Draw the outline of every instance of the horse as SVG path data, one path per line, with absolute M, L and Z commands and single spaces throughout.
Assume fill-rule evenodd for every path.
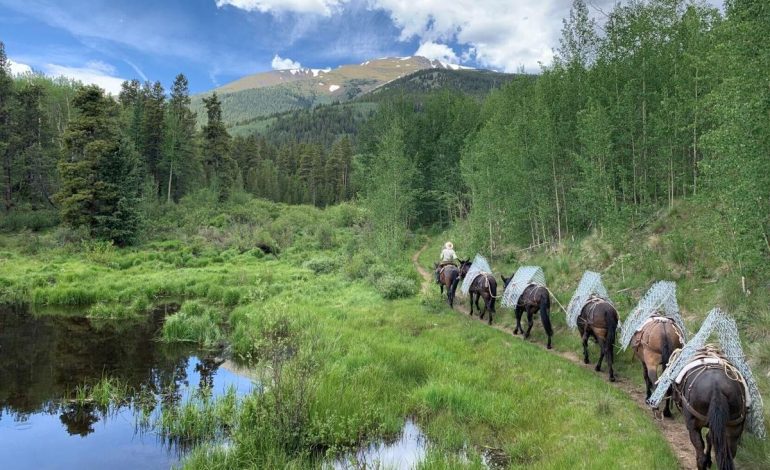
M 715 450 L 717 465 L 720 470 L 733 470 L 738 441 L 743 431 L 747 413 L 747 402 L 745 385 L 738 371 L 722 358 L 723 362 L 716 364 L 702 364 L 686 372 L 680 383 L 672 385 L 675 403 L 680 407 L 692 443 L 696 450 L 697 466 L 698 470 L 703 470 L 711 467 L 711 448 Z M 708 427 L 705 450 L 701 432 L 704 427 Z
M 480 273 L 473 279 L 469 289 L 470 299 L 470 315 L 473 316 L 474 310 L 473 308 L 475 303 L 476 309 L 480 311 L 480 319 L 483 319 L 488 310 L 489 313 L 488 318 L 488 324 L 492 324 L 493 318 L 493 314 L 496 313 L 495 306 L 497 295 L 497 286 L 495 276 L 489 273 Z M 471 265 L 470 260 L 461 263 L 460 272 L 461 277 L 464 279 L 468 272 Z M 483 311 L 479 305 L 480 298 L 484 299 Z
M 619 317 L 615 308 L 609 301 L 596 297 L 591 297 L 584 305 L 577 319 L 577 324 L 582 340 L 584 359 L 584 364 L 589 364 L 588 341 L 591 337 L 596 341 L 600 349 L 600 356 L 595 371 L 601 371 L 602 362 L 606 355 L 607 361 L 609 378 L 612 383 L 616 380 L 613 367 L 614 359 L 614 344 L 619 321 Z
M 442 295 L 444 294 L 444 290 L 446 287 L 447 302 L 451 309 L 453 307 L 454 300 L 457 287 L 461 278 L 460 274 L 460 270 L 457 266 L 450 264 L 440 267 L 439 267 L 438 262 L 434 267 L 439 273 L 438 277 Z M 463 260 L 459 260 L 462 265 Z
M 550 293 L 546 287 L 535 284 L 531 284 L 524 289 L 520 296 L 515 307 L 516 322 L 516 327 L 513 334 L 524 333 L 524 338 L 529 338 L 531 330 L 533 326 L 533 316 L 535 312 L 539 310 L 541 319 L 548 338 L 547 341 L 547 349 L 552 349 L 552 342 L 553 330 L 551 325 L 549 313 L 550 309 Z M 525 309 L 527 313 L 528 328 L 526 334 L 521 326 L 521 317 Z M 506 278 L 501 274 L 506 289 L 513 277 Z
M 683 348 L 683 337 L 676 323 L 668 317 L 653 316 L 632 336 L 631 343 L 635 356 L 641 361 L 644 379 L 646 384 L 646 398 L 650 398 L 654 385 L 658 379 L 658 366 L 662 367 L 661 372 L 665 370 L 674 350 Z M 671 417 L 670 405 L 671 401 L 670 394 L 666 399 L 663 415 L 667 417 Z

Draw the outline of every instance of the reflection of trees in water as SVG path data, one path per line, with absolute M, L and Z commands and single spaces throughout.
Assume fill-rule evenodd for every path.
M 196 372 L 198 372 L 200 377 L 199 384 L 199 389 L 203 390 L 206 389 L 211 390 L 213 387 L 214 376 L 220 366 L 224 363 L 224 359 L 213 357 L 204 357 L 199 358 L 199 362 L 195 367 Z
M 121 322 L 93 321 L 86 318 L 66 315 L 52 315 L 36 316 L 24 310 L 0 309 L 0 417 L 11 414 L 16 420 L 33 413 L 59 413 L 61 398 L 73 396 L 77 386 L 92 385 L 106 377 L 116 379 L 131 392 L 130 400 L 148 392 L 163 395 L 167 388 L 178 389 L 177 385 L 187 385 L 188 350 L 182 350 L 158 343 L 155 339 L 166 312 L 161 308 L 137 322 Z M 172 390 L 170 401 L 177 402 L 182 398 L 180 393 Z M 213 372 L 210 366 L 204 366 L 205 372 L 210 383 Z
M 94 431 L 93 425 L 99 421 L 99 412 L 96 407 L 90 404 L 81 405 L 77 404 L 70 404 L 63 407 L 60 417 L 61 422 L 65 425 L 67 432 L 71 435 L 79 435 L 83 438 Z

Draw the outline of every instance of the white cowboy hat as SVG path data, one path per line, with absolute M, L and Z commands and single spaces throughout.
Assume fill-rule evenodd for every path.
M 452 242 L 448 241 L 447 241 L 444 246 L 447 249 L 453 249 L 453 245 Z

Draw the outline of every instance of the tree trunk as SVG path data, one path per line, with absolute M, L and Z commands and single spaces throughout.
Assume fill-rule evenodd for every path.
M 170 204 L 171 202 L 171 196 L 172 182 L 173 166 L 173 162 L 171 162 L 169 172 L 168 184 L 167 195 L 167 203 Z

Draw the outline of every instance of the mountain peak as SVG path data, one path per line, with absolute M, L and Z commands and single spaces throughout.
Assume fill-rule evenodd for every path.
M 359 64 L 352 64 L 342 65 L 333 69 L 297 68 L 268 71 L 247 76 L 227 84 L 216 90 L 221 93 L 230 93 L 279 85 L 293 84 L 322 93 L 334 93 L 346 87 L 353 80 L 354 86 L 359 88 L 358 92 L 365 92 L 385 83 L 392 81 L 420 70 L 429 69 L 448 69 L 455 70 L 472 68 L 420 56 L 407 56 L 405 57 L 385 57 L 368 60 Z

